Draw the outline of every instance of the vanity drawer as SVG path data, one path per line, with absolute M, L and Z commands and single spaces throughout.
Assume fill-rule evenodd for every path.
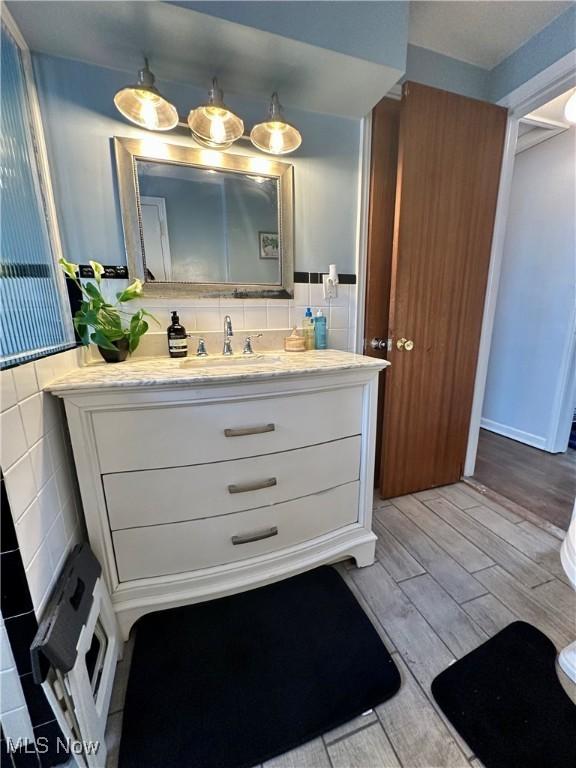
M 359 386 L 338 389 L 220 403 L 165 406 L 109 411 L 97 411 L 92 415 L 101 473 L 182 466 L 242 458 L 293 449 L 355 435 L 361 432 L 363 389 Z
M 190 571 L 245 559 L 291 546 L 333 531 L 357 521 L 359 482 L 352 482 L 322 493 L 275 505 L 211 518 L 157 526 L 119 530 L 112 533 L 119 577 L 121 582 Z
M 278 503 L 308 495 L 359 479 L 361 437 L 355 436 L 328 443 L 285 452 L 243 459 L 194 466 L 110 474 L 103 477 L 110 526 L 113 530 L 211 517 Z

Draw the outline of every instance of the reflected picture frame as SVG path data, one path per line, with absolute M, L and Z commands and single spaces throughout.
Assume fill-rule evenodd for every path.
M 279 236 L 277 232 L 262 232 L 261 230 L 258 234 L 259 244 L 259 258 L 265 260 L 279 260 Z

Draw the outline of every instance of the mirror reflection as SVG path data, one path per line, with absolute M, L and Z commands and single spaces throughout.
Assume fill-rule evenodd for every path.
M 279 232 L 279 182 L 277 178 L 137 158 L 136 164 L 143 235 L 145 278 L 150 283 L 175 282 L 242 284 L 282 284 L 282 277 Z

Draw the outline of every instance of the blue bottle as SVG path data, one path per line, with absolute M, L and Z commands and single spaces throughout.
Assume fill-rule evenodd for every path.
M 314 319 L 315 339 L 315 343 L 316 349 L 327 349 L 327 321 L 320 308 L 318 310 Z

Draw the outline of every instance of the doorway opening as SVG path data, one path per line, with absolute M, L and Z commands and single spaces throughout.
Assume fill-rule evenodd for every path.
M 519 119 L 497 299 L 481 417 L 481 427 L 473 479 L 564 529 L 568 528 L 576 491 L 576 450 L 569 445 L 576 405 L 576 232 L 574 218 L 576 187 L 576 126 L 565 118 L 565 105 L 575 91 L 572 87 Z

